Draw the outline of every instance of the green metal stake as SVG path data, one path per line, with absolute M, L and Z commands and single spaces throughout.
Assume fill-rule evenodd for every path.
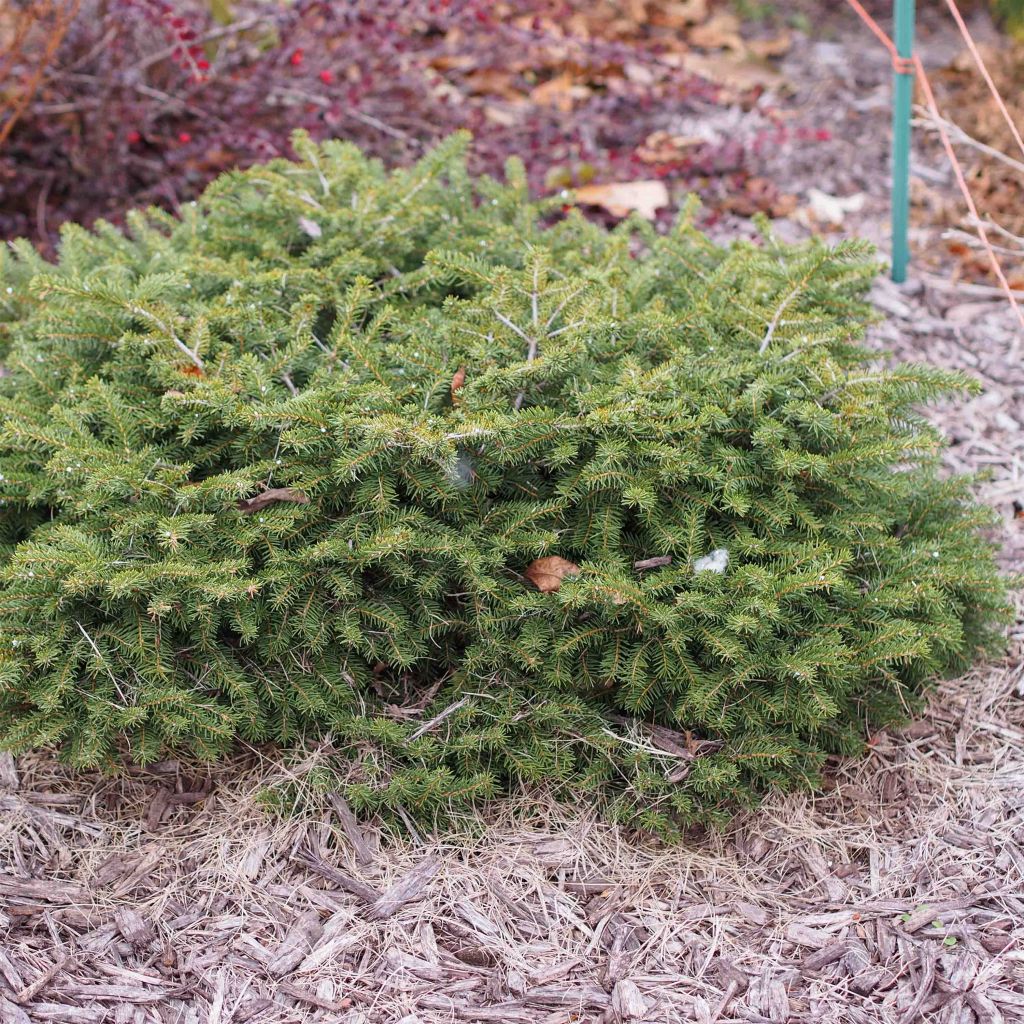
M 911 122 L 914 77 L 912 70 L 896 68 L 894 75 L 893 130 L 892 244 L 892 262 L 891 277 L 894 282 L 901 283 L 906 280 L 908 263 L 910 258 L 908 237 Z M 900 57 L 910 60 L 913 53 L 915 14 L 915 0 L 894 0 L 894 40 Z

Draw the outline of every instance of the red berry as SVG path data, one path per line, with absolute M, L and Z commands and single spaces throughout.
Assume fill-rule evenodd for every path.
M 289 59 L 292 66 L 298 66 L 302 64 L 304 57 L 304 51 L 300 48 L 293 51 Z
M 210 66 L 209 62 L 205 59 L 200 59 L 196 61 L 196 66 L 199 70 L 203 71 L 208 70 Z
M 135 145 L 141 141 L 141 135 L 139 131 L 132 130 L 127 133 L 126 138 L 129 144 Z
M 332 71 L 328 69 L 320 71 L 318 78 L 325 84 L 329 85 L 334 82 L 334 75 Z
M 192 138 L 191 134 L 183 131 L 178 134 L 177 138 L 180 143 L 185 144 L 191 142 Z

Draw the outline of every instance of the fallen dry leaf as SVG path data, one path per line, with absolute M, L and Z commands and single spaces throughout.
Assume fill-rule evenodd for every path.
M 491 68 L 477 70 L 467 75 L 465 81 L 470 93 L 476 95 L 489 95 L 512 99 L 518 98 L 521 94 L 514 84 L 512 73 Z
M 669 194 L 664 182 L 657 180 L 642 180 L 638 181 L 606 184 L 587 185 L 577 189 L 575 193 L 577 201 L 583 204 L 601 207 L 616 217 L 624 217 L 635 211 L 648 220 L 654 220 L 657 209 L 669 205 Z
M 757 213 L 764 213 L 772 218 L 789 217 L 797 210 L 798 202 L 796 195 L 781 192 L 773 181 L 764 177 L 752 176 L 746 180 L 738 191 L 729 193 L 722 201 L 722 209 L 746 217 L 750 217 Z
M 555 592 L 559 590 L 565 577 L 578 574 L 580 570 L 579 566 L 572 562 L 559 556 L 546 556 L 534 560 L 525 571 L 524 575 L 543 593 Z
M 792 46 L 793 39 L 791 33 L 786 30 L 775 36 L 763 39 L 747 40 L 746 45 L 749 50 L 757 56 L 766 59 L 780 57 L 788 53 Z
M 469 54 L 456 54 L 452 53 L 439 55 L 431 59 L 429 66 L 441 72 L 450 71 L 468 71 L 476 65 L 477 58 Z M 456 29 L 449 33 L 447 41 L 450 45 L 457 45 L 461 43 L 463 34 L 460 30 Z
M 288 502 L 300 504 L 309 504 L 309 498 L 302 492 L 292 488 L 271 488 L 252 498 L 246 499 L 239 499 L 236 506 L 244 513 L 249 514 L 259 511 L 276 502 Z
M 540 106 L 553 107 L 564 113 L 571 113 L 576 99 L 586 99 L 590 94 L 590 89 L 583 85 L 576 85 L 570 72 L 564 72 L 534 88 L 529 95 L 532 102 Z
M 511 127 L 517 124 L 521 118 L 521 113 L 517 110 L 515 106 L 501 107 L 491 104 L 484 106 L 484 115 L 490 121 L 505 127 Z
M 650 20 L 651 24 L 668 28 L 678 29 L 703 22 L 708 18 L 708 0 L 679 0 L 656 7 L 650 14 Z
M 689 53 L 682 56 L 682 65 L 685 70 L 726 88 L 741 93 L 758 88 L 767 89 L 784 83 L 785 79 L 773 68 L 734 55 L 726 54 L 704 55 Z
M 690 154 L 694 148 L 704 145 L 708 141 L 700 137 L 676 135 L 660 129 L 650 134 L 636 150 L 636 157 L 643 162 L 652 164 L 676 162 Z
M 837 226 L 843 224 L 847 213 L 855 213 L 862 209 L 866 200 L 864 192 L 845 197 L 829 195 L 816 188 L 810 188 L 807 193 L 809 204 L 805 210 L 799 211 L 802 215 L 799 219 L 809 227 L 819 224 Z
M 745 44 L 739 32 L 741 22 L 735 15 L 728 13 L 719 13 L 706 22 L 691 29 L 688 37 L 691 44 L 704 49 L 730 49 L 740 52 L 745 51 Z
M 634 84 L 643 87 L 650 87 L 656 80 L 656 76 L 649 66 L 636 62 L 626 62 L 623 67 L 623 73 L 628 80 Z
M 628 0 L 620 6 L 624 7 L 624 12 L 634 23 L 641 24 L 645 22 L 648 16 L 646 0 Z
M 466 94 L 453 83 L 443 79 L 433 83 L 430 88 L 430 94 L 442 102 L 447 102 L 456 105 L 463 103 L 467 98 Z

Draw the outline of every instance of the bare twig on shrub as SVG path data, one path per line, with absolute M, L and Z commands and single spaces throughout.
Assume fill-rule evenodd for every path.
M 913 123 L 937 134 L 941 129 L 945 129 L 953 142 L 963 144 L 975 149 L 984 154 L 1005 164 L 1020 174 L 1024 175 L 1024 163 L 980 141 L 969 134 L 953 121 L 943 117 L 935 118 L 923 110 Z

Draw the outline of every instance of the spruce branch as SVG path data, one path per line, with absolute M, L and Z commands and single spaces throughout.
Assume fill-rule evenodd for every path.
M 204 365 L 197 351 L 190 349 L 182 340 L 171 326 L 150 311 L 136 304 L 131 304 L 128 309 L 135 315 L 146 319 L 155 324 L 196 367 L 199 371 L 204 371 Z

